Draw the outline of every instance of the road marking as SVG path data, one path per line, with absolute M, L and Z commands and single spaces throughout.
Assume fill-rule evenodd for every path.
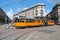
M 35 32 L 29 35 L 26 39 L 27 40 L 28 40 L 36 33 L 38 32 L 36 30 Z

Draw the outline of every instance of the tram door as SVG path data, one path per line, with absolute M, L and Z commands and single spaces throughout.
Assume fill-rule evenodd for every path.
M 47 25 L 47 20 L 43 20 L 43 26 L 46 25 Z

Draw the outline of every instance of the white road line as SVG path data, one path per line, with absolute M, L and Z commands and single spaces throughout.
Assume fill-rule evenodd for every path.
M 29 35 L 26 39 L 27 40 L 28 40 L 36 33 L 38 32 L 36 30 L 35 32 Z

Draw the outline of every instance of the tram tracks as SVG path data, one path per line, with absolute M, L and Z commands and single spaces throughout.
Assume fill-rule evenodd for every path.
M 0 40 L 6 40 L 4 39 L 8 40 L 8 39 L 12 40 L 16 40 L 23 36 L 24 35 L 36 29 L 30 29 L 32 28 L 23 30 L 21 28 L 20 32 L 18 29 L 17 31 L 19 31 L 11 34 L 9 34 L 9 35 L 2 38 L 0 38 Z
M 33 29 L 24 33 L 21 35 L 20 35 L 15 39 L 13 40 L 20 40 L 21 36 L 23 40 L 24 36 L 24 35 L 28 35 L 36 31 L 38 28 L 34 29 Z M 24 40 L 25 40 L 25 39 L 24 38 Z
M 23 36 L 24 35 L 32 31 L 33 30 L 27 30 L 29 31 L 25 30 L 20 32 L 19 32 L 6 38 L 3 40 L 9 40 L 7 39 L 12 40 L 16 40 Z M 21 34 L 21 32 L 22 32 L 22 33 Z
M 4 33 L 0 35 L 0 40 L 1 40 L 10 36 L 16 34 L 19 29 L 15 30 L 12 30 L 14 31 Z
M 19 38 L 32 31 L 34 30 L 30 30 L 30 31 L 24 33 L 20 35 L 15 39 L 13 40 L 18 40 Z
M 15 31 L 15 29 L 11 30 L 5 30 L 5 32 L 1 32 L 0 30 L 0 35 L 13 31 Z
M 8 32 L 1 35 L 0 36 L 0 40 L 7 38 L 14 35 L 22 32 L 26 32 L 28 30 L 26 29 L 27 30 L 22 29 L 18 29 L 14 31 L 8 33 Z M 13 33 L 12 34 L 12 32 L 13 32 Z M 6 36 L 6 34 L 7 34 L 7 35 Z M 2 38 L 2 36 L 3 36 L 3 37 Z

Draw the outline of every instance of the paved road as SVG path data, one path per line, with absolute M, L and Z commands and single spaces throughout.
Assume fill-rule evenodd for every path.
M 55 26 L 57 25 L 53 26 L 41 27 L 34 31 L 28 33 L 18 39 L 19 40 L 60 40 L 60 26 Z
M 60 25 L 56 25 L 52 26 L 48 26 L 38 27 L 31 28 L 19 29 L 5 29 L 0 31 L 0 40 L 60 40 Z

